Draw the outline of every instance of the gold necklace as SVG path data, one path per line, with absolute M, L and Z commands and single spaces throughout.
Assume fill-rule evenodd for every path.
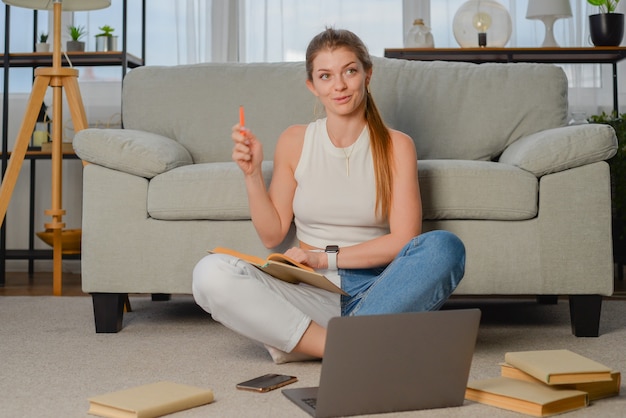
M 358 140 L 358 137 L 356 141 L 351 145 L 349 147 L 345 147 L 341 148 L 346 160 L 346 176 L 348 176 L 349 178 L 350 172 L 350 158 L 353 151 Z M 330 139 L 333 144 L 336 142 L 331 134 L 327 131 Z M 345 152 L 347 148 L 349 148 L 349 152 Z
M 350 157 L 355 147 L 356 143 L 355 141 L 350 147 L 349 146 L 350 150 L 347 154 L 346 152 L 346 148 L 341 148 L 344 154 L 346 161 L 346 176 L 349 177 L 350 173 Z

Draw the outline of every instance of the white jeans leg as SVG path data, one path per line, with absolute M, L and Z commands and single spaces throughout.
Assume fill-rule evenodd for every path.
M 231 256 L 220 254 L 210 254 L 201 259 L 194 268 L 193 277 L 193 294 L 196 302 L 216 320 L 231 329 L 247 337 L 290 353 L 300 340 L 311 320 L 325 327 L 332 316 L 340 316 L 340 299 L 339 295 L 306 285 L 295 285 L 283 282 L 264 273 L 244 261 Z

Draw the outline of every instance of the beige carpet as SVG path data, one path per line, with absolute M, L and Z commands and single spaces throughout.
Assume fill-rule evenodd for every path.
M 0 297 L 0 406 L 0 417 L 86 417 L 89 397 L 138 385 L 166 380 L 214 389 L 216 401 L 212 404 L 172 415 L 178 417 L 307 417 L 278 391 L 260 394 L 235 390 L 235 383 L 266 373 L 276 372 L 296 375 L 300 381 L 291 387 L 318 385 L 320 362 L 274 365 L 264 349 L 233 333 L 214 321 L 196 306 L 189 296 L 178 296 L 167 302 L 151 302 L 149 297 L 130 297 L 135 312 L 125 314 L 124 329 L 119 334 L 95 334 L 90 297 Z M 604 301 L 600 338 L 577 338 L 571 335 L 567 300 L 556 305 L 537 305 L 531 300 L 501 300 L 455 300 L 447 305 L 452 308 L 475 307 L 482 308 L 483 316 L 470 379 L 497 377 L 505 351 L 567 348 L 626 373 L 626 299 Z M 387 414 L 384 417 L 517 417 L 522 415 L 467 401 L 460 408 Z M 626 417 L 626 389 L 623 384 L 620 397 L 597 401 L 585 409 L 566 414 L 572 417 Z

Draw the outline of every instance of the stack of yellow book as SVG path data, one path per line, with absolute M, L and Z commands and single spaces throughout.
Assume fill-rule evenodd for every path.
M 553 415 L 585 407 L 592 401 L 620 394 L 621 373 L 569 350 L 539 350 L 537 351 L 509 352 L 505 354 L 505 363 L 501 364 L 501 375 L 495 378 L 470 381 L 466 391 L 466 399 L 505 409 L 540 417 Z

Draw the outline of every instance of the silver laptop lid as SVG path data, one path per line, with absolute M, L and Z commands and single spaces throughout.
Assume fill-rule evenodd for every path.
M 329 323 L 327 341 L 318 391 L 316 417 L 364 414 L 458 406 L 463 402 L 476 340 L 480 316 L 478 308 L 442 311 L 333 318 Z

